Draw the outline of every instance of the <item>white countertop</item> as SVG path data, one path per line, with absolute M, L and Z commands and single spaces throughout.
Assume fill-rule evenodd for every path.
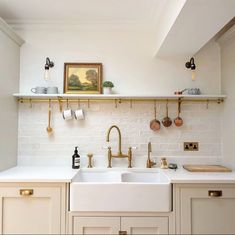
M 163 170 L 171 180 L 171 183 L 235 183 L 235 171 L 231 172 L 221 172 L 216 173 L 202 172 L 190 172 L 182 168 L 176 170 L 172 170 L 166 169 L 168 170 Z
M 71 182 L 73 178 L 79 170 L 75 170 L 70 167 L 41 167 L 29 166 L 25 167 L 21 166 L 17 166 L 5 171 L 0 172 L 0 182 L 42 182 L 61 182 L 67 183 Z M 176 170 L 163 170 L 156 168 L 148 169 L 144 168 L 140 169 L 140 168 L 137 169 L 133 168 L 133 170 L 161 171 L 165 173 L 170 179 L 172 183 L 235 183 L 235 171 L 228 173 L 193 173 L 189 172 L 182 168 Z M 100 168 L 93 168 L 89 171 L 97 170 Z M 120 170 L 117 168 L 113 168 L 111 169 Z M 102 169 L 107 169 L 106 167 Z
M 78 171 L 78 170 L 73 169 L 70 167 L 34 167 L 36 166 L 30 167 L 24 167 L 18 166 L 9 169 L 0 173 L 0 182 L 62 182 L 69 183 Z

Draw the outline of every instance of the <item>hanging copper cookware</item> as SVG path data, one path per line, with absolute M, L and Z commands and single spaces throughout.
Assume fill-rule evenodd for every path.
M 183 120 L 180 116 L 181 110 L 181 102 L 182 102 L 179 98 L 178 105 L 178 115 L 174 120 L 175 126 L 179 127 L 183 125 Z
M 154 103 L 154 118 L 150 123 L 150 128 L 151 130 L 156 131 L 160 130 L 161 124 L 159 120 L 158 121 L 156 115 L 157 117 L 157 115 L 156 100 Z
M 172 125 L 172 121 L 170 117 L 169 119 L 168 112 L 168 101 L 167 99 L 166 108 L 166 116 L 167 117 L 163 118 L 162 123 L 164 127 L 170 127 Z

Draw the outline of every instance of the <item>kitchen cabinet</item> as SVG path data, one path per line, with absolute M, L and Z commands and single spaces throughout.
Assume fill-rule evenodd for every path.
M 108 234 L 112 235 L 114 234 L 118 234 L 120 229 L 120 217 L 74 217 L 73 220 L 73 225 L 71 233 L 74 234 L 82 234 L 86 235 L 91 234 L 101 234 L 105 235 Z
M 7 184 L 0 184 L 0 234 L 58 234 L 65 233 L 65 186 L 57 184 L 14 184 L 9 183 Z
M 177 234 L 235 234 L 235 225 L 234 221 L 235 215 L 235 185 L 225 185 L 211 184 L 209 185 L 180 185 L 176 186 L 176 228 Z
M 132 217 L 107 217 L 109 216 L 103 217 L 85 217 L 73 216 L 69 226 L 70 228 L 70 234 L 80 234 L 84 235 L 91 234 L 131 234 L 135 235 L 136 234 L 169 234 L 169 226 L 168 217 L 136 217 L 138 216 Z
M 122 231 L 126 231 L 128 235 L 143 234 L 149 234 L 153 235 L 160 234 L 169 234 L 168 229 L 169 231 L 168 221 L 168 217 L 122 217 L 121 220 L 121 229 Z

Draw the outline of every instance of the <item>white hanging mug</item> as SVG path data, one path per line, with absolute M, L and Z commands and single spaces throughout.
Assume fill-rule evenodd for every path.
M 85 117 L 83 109 L 80 108 L 80 101 L 78 98 L 78 106 L 77 110 L 74 111 L 74 115 L 77 120 L 83 120 Z
M 67 109 L 62 112 L 63 119 L 65 120 L 69 120 L 73 118 L 73 110 L 69 108 L 68 99 L 67 101 Z
M 79 120 L 83 120 L 85 117 L 83 109 L 77 109 L 79 110 L 75 110 L 74 114 L 76 119 Z

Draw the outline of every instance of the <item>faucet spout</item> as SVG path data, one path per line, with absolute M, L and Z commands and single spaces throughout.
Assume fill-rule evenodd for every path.
M 128 158 L 128 168 L 131 168 L 132 166 L 132 149 L 130 146 L 127 154 L 122 154 L 122 151 L 121 146 L 122 148 L 121 142 L 122 144 L 121 137 L 121 132 L 118 126 L 114 125 L 112 125 L 108 130 L 106 138 L 106 141 L 109 142 L 110 140 L 110 134 L 112 130 L 112 129 L 116 129 L 118 133 L 118 149 L 118 153 L 116 154 L 112 154 L 112 152 L 111 147 L 108 147 L 108 168 L 110 168 L 112 167 L 111 160 L 112 162 L 112 158 Z
M 118 134 L 118 147 L 119 145 L 118 150 L 118 154 L 121 155 L 122 155 L 121 146 L 121 132 L 118 126 L 115 125 L 111 126 L 108 130 L 106 140 L 108 143 L 110 140 L 110 134 L 112 130 L 113 129 L 115 128 L 117 130 Z
M 151 156 L 152 149 L 151 142 L 149 142 L 148 145 L 148 154 L 146 166 L 147 168 L 151 168 L 152 166 L 156 165 L 156 163 L 152 161 L 151 160 L 150 156 Z
M 150 154 L 152 151 L 152 146 L 150 141 L 148 144 L 148 156 L 150 159 Z

